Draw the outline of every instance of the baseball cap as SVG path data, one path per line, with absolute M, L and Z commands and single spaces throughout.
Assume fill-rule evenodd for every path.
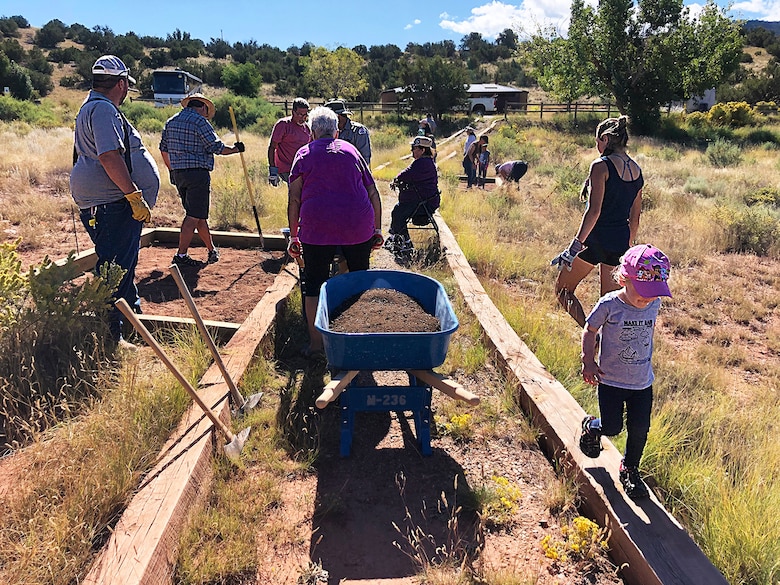
M 667 281 L 670 273 L 670 262 L 667 256 L 657 248 L 649 244 L 644 244 L 631 247 L 620 259 L 619 273 L 625 278 L 631 279 L 634 287 L 639 295 L 646 298 L 662 296 L 672 297 Z
M 344 100 L 331 100 L 324 105 L 334 111 L 338 115 L 343 115 L 347 116 L 352 115 L 352 112 L 348 109 Z
M 432 142 L 431 138 L 424 136 L 416 136 L 410 144 L 413 146 L 418 146 L 424 148 L 432 148 Z
M 126 77 L 131 84 L 135 84 L 136 81 L 133 77 L 129 75 L 129 70 L 122 60 L 113 55 L 104 55 L 97 59 L 92 68 L 92 75 L 105 75 L 122 77 Z

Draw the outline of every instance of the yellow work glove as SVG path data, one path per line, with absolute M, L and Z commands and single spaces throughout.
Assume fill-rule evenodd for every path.
M 132 210 L 132 215 L 135 220 L 142 222 L 149 222 L 151 219 L 151 211 L 148 205 L 142 197 L 142 193 L 140 190 L 125 195 L 125 197 L 130 203 Z

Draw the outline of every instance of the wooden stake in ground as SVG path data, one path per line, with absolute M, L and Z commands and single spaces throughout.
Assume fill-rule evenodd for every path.
M 243 152 L 239 152 L 240 157 L 250 199 L 256 225 L 260 239 L 260 245 L 261 251 L 264 247 L 263 236 L 258 215 L 251 183 L 248 173 L 246 164 L 244 159 Z M 233 107 L 229 105 L 229 110 L 236 142 L 240 142 L 240 139 L 238 129 Z

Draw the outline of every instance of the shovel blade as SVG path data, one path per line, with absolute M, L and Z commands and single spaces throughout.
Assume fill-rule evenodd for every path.
M 261 392 L 250 395 L 246 399 L 240 410 L 245 413 L 250 410 L 255 408 L 259 403 L 262 398 L 263 393 Z
M 231 441 L 224 446 L 224 452 L 230 461 L 237 463 L 240 459 L 240 454 L 247 439 L 251 431 L 251 427 L 248 427 L 235 435 L 232 441 Z

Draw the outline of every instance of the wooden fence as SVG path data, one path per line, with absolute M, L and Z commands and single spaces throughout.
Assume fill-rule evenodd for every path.
M 494 113 L 498 115 L 519 114 L 538 115 L 539 119 L 543 119 L 545 115 L 564 114 L 570 114 L 576 119 L 579 113 L 605 113 L 607 118 L 618 111 L 616 105 L 610 102 L 602 103 L 579 102 L 559 103 L 531 102 L 506 102 L 504 111 Z M 361 122 L 364 114 L 394 114 L 398 116 L 407 116 L 412 112 L 410 108 L 402 102 L 347 102 L 347 105 L 357 119 Z M 272 101 L 270 103 L 283 109 L 286 117 L 291 114 L 292 100 Z M 312 108 L 324 104 L 324 101 L 308 100 Z

